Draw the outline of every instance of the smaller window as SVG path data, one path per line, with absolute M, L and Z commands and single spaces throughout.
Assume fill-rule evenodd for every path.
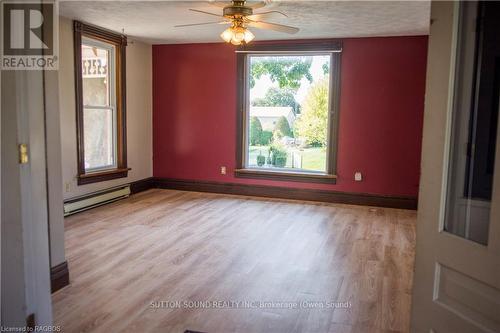
M 76 98 L 77 123 L 78 177 L 78 185 L 85 184 L 118 178 L 126 177 L 128 173 L 126 154 L 125 92 L 125 55 L 126 37 L 75 21 L 74 26 Z

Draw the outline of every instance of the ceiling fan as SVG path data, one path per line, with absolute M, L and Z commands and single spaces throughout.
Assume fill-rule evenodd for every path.
M 254 13 L 254 10 L 266 6 L 270 1 L 247 2 L 246 0 L 233 0 L 230 2 L 225 2 L 212 0 L 208 3 L 217 7 L 222 8 L 222 14 L 218 14 L 195 9 L 188 9 L 191 11 L 205 14 L 221 18 L 223 21 L 207 22 L 190 24 L 176 25 L 175 28 L 194 26 L 198 26 L 216 24 L 230 24 L 231 26 L 224 31 L 220 36 L 225 42 L 235 45 L 247 44 L 255 38 L 254 34 L 247 27 L 254 27 L 260 29 L 271 30 L 290 34 L 294 34 L 298 32 L 298 28 L 280 24 L 263 21 L 264 18 L 283 17 L 289 17 L 284 13 L 276 10 Z

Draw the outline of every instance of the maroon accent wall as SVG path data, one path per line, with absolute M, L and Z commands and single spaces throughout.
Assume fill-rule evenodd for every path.
M 341 87 L 337 184 L 323 184 L 244 179 L 234 177 L 236 129 L 236 58 L 233 46 L 221 43 L 201 44 L 153 45 L 153 141 L 154 177 L 282 186 L 293 188 L 309 188 L 348 192 L 401 196 L 417 196 L 419 183 L 427 46 L 427 36 L 408 37 L 368 38 L 344 39 L 341 60 Z M 355 171 L 363 172 L 363 182 L 354 182 Z M 227 166 L 227 175 L 220 175 L 220 166 Z

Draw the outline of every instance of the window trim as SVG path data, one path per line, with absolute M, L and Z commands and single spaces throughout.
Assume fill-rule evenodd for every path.
M 117 102 L 116 76 L 116 55 L 117 49 L 114 44 L 111 44 L 94 38 L 90 38 L 86 36 L 82 36 L 82 45 L 97 47 L 105 50 L 109 52 L 108 54 L 110 59 L 108 59 L 109 63 L 108 73 L 109 83 L 109 94 L 107 98 L 109 102 L 107 105 L 83 105 L 83 113 L 90 109 L 96 110 L 99 109 L 103 111 L 108 110 L 112 111 L 113 126 L 112 130 L 113 134 L 112 140 L 113 158 L 113 164 L 97 167 L 85 169 L 86 174 L 90 174 L 100 172 L 116 169 L 118 161 L 117 158 L 118 154 L 117 137 L 117 127 L 118 123 L 117 118 L 117 110 L 116 106 Z M 112 57 L 115 61 L 109 61 Z
M 79 21 L 74 21 L 74 57 L 75 79 L 76 115 L 77 139 L 77 181 L 78 185 L 82 185 L 114 179 L 127 177 L 129 169 L 127 165 L 126 115 L 126 55 L 127 37 L 104 29 L 86 24 Z M 83 93 L 82 70 L 82 56 L 81 47 L 83 38 L 89 38 L 115 45 L 115 78 L 114 91 L 116 103 L 113 107 L 115 108 L 116 122 L 116 165 L 114 168 L 100 169 L 90 172 L 86 172 L 85 167 L 84 138 L 84 116 Z
M 280 44 L 269 42 L 264 42 L 241 46 L 236 50 L 237 76 L 237 96 L 236 165 L 234 176 L 242 178 L 252 178 L 287 181 L 314 182 L 335 184 L 337 177 L 336 173 L 337 165 L 338 130 L 340 101 L 340 56 L 342 49 L 341 41 L 321 41 L 310 42 L 287 42 Z M 330 54 L 331 59 L 330 72 L 330 96 L 329 105 L 330 111 L 328 125 L 327 168 L 326 173 L 311 171 L 289 171 L 285 169 L 266 169 L 246 167 L 248 133 L 247 135 L 248 107 L 247 87 L 248 83 L 248 57 L 252 55 L 261 55 L 265 53 L 272 55 L 280 55 Z

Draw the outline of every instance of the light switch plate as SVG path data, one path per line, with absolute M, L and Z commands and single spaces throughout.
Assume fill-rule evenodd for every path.
M 226 167 L 225 166 L 221 166 L 220 172 L 222 175 L 226 175 Z

